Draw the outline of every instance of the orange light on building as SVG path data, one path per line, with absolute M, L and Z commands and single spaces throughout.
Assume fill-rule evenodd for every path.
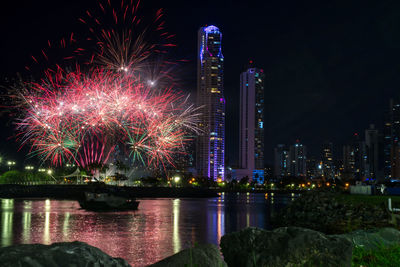
M 220 183 L 222 182 L 222 178 L 217 178 L 217 182 Z
M 330 183 L 328 182 L 327 181 L 326 186 L 330 186 Z

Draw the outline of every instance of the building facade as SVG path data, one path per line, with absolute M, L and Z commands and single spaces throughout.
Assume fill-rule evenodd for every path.
M 262 183 L 264 179 L 264 83 L 265 77 L 263 69 L 254 68 L 250 68 L 240 74 L 240 97 L 239 144 L 239 167 L 248 171 L 248 177 L 260 183 Z
M 304 178 L 307 174 L 306 163 L 307 158 L 306 155 L 306 146 L 302 145 L 300 142 L 296 142 L 295 144 L 290 147 L 289 156 L 290 159 L 289 164 L 290 175 L 293 176 L 304 176 Z
M 280 178 L 291 175 L 290 174 L 289 165 L 290 165 L 289 161 L 290 161 L 289 153 L 289 149 L 283 144 L 278 144 L 276 148 L 274 150 L 274 175 L 276 178 Z
M 323 172 L 323 174 L 326 179 L 334 179 L 335 175 L 335 169 L 333 157 L 333 147 L 332 143 L 328 142 L 328 143 L 323 144 L 322 152 Z
M 343 146 L 343 166 L 342 179 L 349 180 L 350 180 L 354 179 L 355 167 L 355 149 L 353 145 L 347 145 Z
M 384 126 L 384 131 L 383 135 L 384 139 L 383 141 L 384 149 L 384 175 L 386 179 L 400 180 L 400 123 L 400 102 L 396 99 L 390 99 L 389 109 L 386 114 L 386 120 Z
M 197 138 L 196 147 L 196 167 L 198 175 L 208 177 L 214 180 L 225 178 L 225 103 L 223 83 L 223 66 L 224 60 L 221 47 L 222 34 L 216 26 L 209 26 L 205 27 L 201 27 L 198 32 L 198 54 L 197 67 L 198 71 L 197 80 L 197 103 L 201 108 L 201 114 L 199 126 L 201 132 Z
M 367 179 L 372 179 L 374 180 L 378 178 L 379 172 L 379 138 L 378 131 L 373 124 L 371 124 L 369 130 L 368 128 L 365 132 L 365 139 L 367 155 L 367 164 L 366 173 Z

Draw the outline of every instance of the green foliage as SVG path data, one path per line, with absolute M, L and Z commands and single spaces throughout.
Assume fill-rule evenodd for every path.
M 12 170 L 6 172 L 0 176 L 0 183 L 2 184 L 6 184 L 18 182 L 22 182 L 23 180 L 22 174 L 20 171 L 16 170 Z
M 356 247 L 353 249 L 353 253 L 352 266 L 355 267 L 365 266 L 372 267 L 377 267 L 386 266 L 391 267 L 391 266 L 395 267 L 400 266 L 400 245 L 390 246 L 379 245 L 377 249 L 367 249 L 360 247 Z
M 17 183 L 34 182 L 53 181 L 53 180 L 48 174 L 39 172 L 23 172 L 16 170 L 11 170 L 6 172 L 0 176 L 0 184 L 10 184 Z

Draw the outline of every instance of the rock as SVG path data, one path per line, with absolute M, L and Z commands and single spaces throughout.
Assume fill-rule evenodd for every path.
M 374 205 L 366 203 L 360 203 L 356 204 L 350 203 L 339 203 L 337 200 L 338 194 L 333 192 L 315 191 L 306 192 L 300 197 L 291 203 L 272 218 L 272 224 L 274 228 L 292 226 L 303 227 L 322 232 L 326 234 L 341 234 L 350 232 L 357 229 L 372 229 L 378 227 L 391 227 L 395 225 L 394 220 L 390 220 L 391 216 L 388 212 L 384 204 L 378 205 Z
M 227 234 L 222 237 L 220 246 L 225 260 L 229 267 L 251 267 L 255 266 L 259 267 L 292 266 L 351 266 L 352 252 L 352 243 L 344 237 L 338 236 L 328 236 L 316 231 L 295 227 L 284 227 L 269 231 L 251 227 L 238 232 Z
M 362 230 L 358 230 L 347 234 L 337 235 L 343 237 L 352 242 L 354 246 L 364 247 L 368 249 L 373 249 L 378 247 L 382 245 L 389 246 L 393 245 L 400 244 L 400 231 L 393 228 L 377 228 L 379 229 Z
M 61 267 L 66 266 L 82 267 L 93 266 L 102 266 L 125 267 L 130 266 L 126 261 L 120 258 L 114 258 L 108 255 L 99 249 L 82 242 L 74 242 L 54 243 L 50 245 L 34 244 L 29 244 L 17 245 L 1 248 L 0 249 L 0 267 L 13 266 L 36 267 L 59 266 Z
M 178 253 L 173 255 L 147 267 L 192 267 L 196 266 L 203 267 L 226 267 L 226 264 L 222 258 L 219 250 L 217 246 L 210 244 L 200 245 L 193 248 L 183 250 Z

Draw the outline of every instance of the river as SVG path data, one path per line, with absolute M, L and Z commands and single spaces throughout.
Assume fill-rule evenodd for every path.
M 122 212 L 90 212 L 80 209 L 78 202 L 74 201 L 1 199 L 0 222 L 1 246 L 36 243 L 49 244 L 56 242 L 71 241 L 79 240 L 99 248 L 113 257 L 120 257 L 125 259 L 133 266 L 144 266 L 148 265 L 196 244 L 207 243 L 218 244 L 220 239 L 224 234 L 252 226 L 270 229 L 270 215 L 294 199 L 294 195 L 270 195 L 247 193 L 226 193 L 217 198 L 199 199 L 141 199 L 138 211 Z

